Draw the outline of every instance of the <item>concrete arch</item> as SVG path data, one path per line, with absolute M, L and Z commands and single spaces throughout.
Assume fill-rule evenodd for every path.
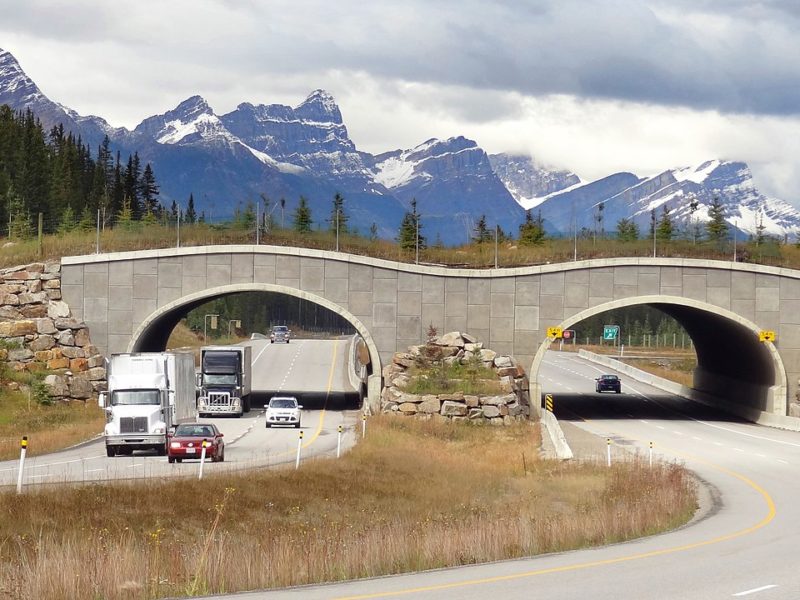
M 368 382 L 368 391 L 369 403 L 371 407 L 377 402 L 380 389 L 381 360 L 377 346 L 371 334 L 364 324 L 349 311 L 326 299 L 314 294 L 283 285 L 262 283 L 241 283 L 213 287 L 186 295 L 162 306 L 146 317 L 134 332 L 128 345 L 127 352 L 133 352 L 160 349 L 164 348 L 170 333 L 184 313 L 214 298 L 241 292 L 270 292 L 283 294 L 306 300 L 328 309 L 341 316 L 353 325 L 366 344 L 369 352 L 372 372 Z
M 763 412 L 785 416 L 787 409 L 787 380 L 786 368 L 776 347 L 770 342 L 763 343 L 758 341 L 759 326 L 733 312 L 708 303 L 683 297 L 660 295 L 644 295 L 606 302 L 573 314 L 558 325 L 566 329 L 587 318 L 610 310 L 637 305 L 649 305 L 670 315 L 686 329 L 694 344 L 698 359 L 698 367 L 695 371 L 693 390 L 729 400 L 738 405 L 736 412 Z M 531 366 L 532 390 L 534 399 L 539 397 L 538 371 L 545 353 L 552 342 L 549 338 L 540 344 Z M 727 348 L 728 352 L 719 352 L 720 348 Z

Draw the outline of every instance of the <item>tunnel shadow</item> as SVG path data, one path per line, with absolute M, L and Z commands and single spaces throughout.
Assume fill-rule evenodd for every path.
M 251 396 L 251 406 L 254 408 L 264 408 L 272 397 L 277 396 L 293 396 L 297 398 L 299 403 L 307 410 L 320 410 L 324 409 L 337 411 L 352 410 L 358 410 L 363 406 L 359 394 L 355 392 L 349 393 L 333 393 L 327 394 L 323 392 L 303 392 L 287 390 L 281 390 L 279 393 L 275 392 L 254 392 Z
M 558 420 L 574 422 L 610 419 L 623 420 L 644 420 L 681 421 L 693 420 L 735 423 L 751 423 L 746 420 L 720 409 L 669 394 L 659 395 L 650 395 L 647 400 L 633 394 L 610 394 L 589 393 L 585 394 L 553 394 L 554 414 Z

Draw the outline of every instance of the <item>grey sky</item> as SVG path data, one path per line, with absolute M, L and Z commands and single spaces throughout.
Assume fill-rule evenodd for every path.
M 491 152 L 521 151 L 590 179 L 626 169 L 643 175 L 716 157 L 749 161 L 761 190 L 800 205 L 800 36 L 800 3 L 790 0 L 551 0 L 487 2 L 483 0 L 413 0 L 385 2 L 286 0 L 185 0 L 112 3 L 100 0 L 0 2 L 0 46 L 12 52 L 47 96 L 84 114 L 99 114 L 115 125 L 132 127 L 147 116 L 169 110 L 191 94 L 202 94 L 220 115 L 242 102 L 298 104 L 314 88 L 324 87 L 335 96 L 356 146 L 372 152 L 413 146 L 431 137 L 466 135 Z

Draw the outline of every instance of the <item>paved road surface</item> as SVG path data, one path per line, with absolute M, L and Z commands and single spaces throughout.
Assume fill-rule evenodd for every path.
M 353 398 L 348 406 L 341 402 L 344 393 L 352 391 L 346 373 L 346 359 L 351 340 L 295 340 L 289 344 L 273 344 L 253 342 L 254 381 L 259 391 L 271 393 L 289 391 L 307 397 L 302 416 L 303 445 L 302 456 L 336 455 L 338 425 L 344 425 L 343 448 L 356 442 L 355 431 L 359 412 L 354 409 Z M 26 458 L 24 484 L 50 483 L 165 477 L 177 474 L 192 475 L 198 472 L 199 461 L 168 464 L 166 458 L 149 453 L 137 453 L 130 457 L 106 457 L 104 441 L 100 440 L 58 453 Z M 216 423 L 226 437 L 225 463 L 206 463 L 203 473 L 209 473 L 291 462 L 295 462 L 298 440 L 298 429 L 281 427 L 265 428 L 264 409 L 255 409 L 239 418 L 222 417 L 203 419 L 199 421 Z M 19 461 L 0 462 L 0 485 L 16 485 Z M 31 436 L 30 445 L 35 444 L 35 436 Z
M 602 370 L 570 353 L 550 352 L 541 371 L 544 391 L 555 395 L 557 416 L 578 434 L 579 452 L 605 458 L 606 438 L 614 439 L 614 459 L 631 450 L 647 454 L 648 443 L 654 441 L 656 457 L 683 462 L 699 475 L 717 498 L 703 518 L 675 532 L 601 548 L 490 564 L 330 585 L 236 595 L 237 600 L 272 599 L 388 598 L 441 599 L 549 599 L 568 600 L 673 599 L 702 600 L 729 598 L 797 600 L 800 596 L 800 569 L 797 557 L 800 547 L 800 434 L 776 430 L 738 421 L 718 412 L 670 396 L 623 376 L 623 394 L 595 394 L 594 379 Z M 587 444 L 588 432 L 599 436 Z

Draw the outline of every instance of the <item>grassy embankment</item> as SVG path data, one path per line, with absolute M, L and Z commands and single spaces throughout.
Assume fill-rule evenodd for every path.
M 695 509 L 694 489 L 683 467 L 660 463 L 651 468 L 634 458 L 611 466 L 538 460 L 539 430 L 529 422 L 506 428 L 465 426 L 433 421 L 377 417 L 370 420 L 367 437 L 341 459 L 309 461 L 298 470 L 256 471 L 241 475 L 214 476 L 212 468 L 204 480 L 154 481 L 132 485 L 97 485 L 29 490 L 22 499 L 11 492 L 0 494 L 0 597 L 60 600 L 88 597 L 116 600 L 204 594 L 349 579 L 517 557 L 616 542 L 673 528 L 687 521 Z
M 623 243 L 612 239 L 578 239 L 576 254 L 572 239 L 559 238 L 545 241 L 541 246 L 521 247 L 511 240 L 500 243 L 498 249 L 498 266 L 510 267 L 572 261 L 577 253 L 577 260 L 616 257 L 650 257 L 653 252 L 651 239 Z M 36 239 L 19 241 L 0 247 L 0 267 L 14 266 L 44 259 L 56 259 L 62 256 L 92 254 L 97 250 L 97 238 L 94 231 L 44 236 L 40 254 Z M 107 229 L 99 235 L 100 252 L 124 251 L 176 247 L 178 242 L 176 229 L 158 224 L 133 230 Z M 494 266 L 494 243 L 465 245 L 460 247 L 432 247 L 421 250 L 420 262 L 464 267 L 489 268 Z M 194 224 L 181 226 L 180 246 L 233 244 L 254 244 L 255 231 L 227 225 Z M 415 250 L 403 250 L 394 242 L 342 234 L 338 242 L 342 252 L 404 262 L 415 262 Z M 794 245 L 740 243 L 739 257 L 746 250 L 750 262 L 800 269 L 800 248 Z M 670 257 L 733 260 L 732 244 L 721 247 L 715 244 L 677 240 L 658 244 L 658 257 Z M 335 249 L 335 235 L 327 231 L 316 231 L 306 234 L 299 234 L 289 229 L 275 229 L 260 237 L 261 244 L 295 246 L 331 250 Z

